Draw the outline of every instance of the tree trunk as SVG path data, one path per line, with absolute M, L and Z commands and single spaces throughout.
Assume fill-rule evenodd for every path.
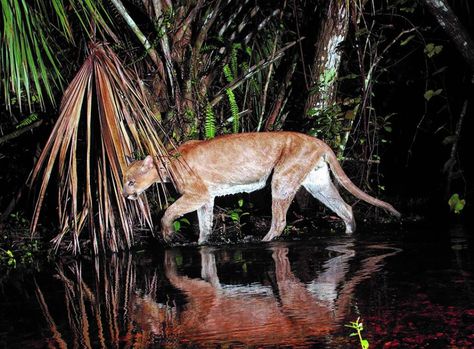
M 449 6 L 446 0 L 423 0 L 424 4 L 436 19 L 440 25 L 445 31 L 448 36 L 452 39 L 454 44 L 474 74 L 474 40 L 469 35 L 457 17 Z
M 346 1 L 334 0 L 329 0 L 327 11 L 321 24 L 321 29 L 315 44 L 315 55 L 312 65 L 311 82 L 310 87 L 313 92 L 308 97 L 305 107 L 305 116 L 311 109 L 318 110 L 323 110 L 334 104 L 336 92 L 336 81 L 341 59 L 341 52 L 338 47 L 345 39 L 348 33 L 350 12 Z

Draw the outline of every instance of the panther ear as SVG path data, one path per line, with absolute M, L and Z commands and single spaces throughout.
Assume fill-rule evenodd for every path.
M 151 169 L 155 166 L 154 163 L 153 157 L 151 155 L 147 155 L 143 161 L 143 166 L 142 164 L 143 169 L 147 171 Z
M 127 165 L 129 165 L 136 160 L 132 157 L 133 156 L 125 155 L 125 160 L 126 158 Z

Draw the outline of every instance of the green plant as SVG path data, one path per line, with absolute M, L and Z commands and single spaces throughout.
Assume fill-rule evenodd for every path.
M 16 212 L 10 214 L 10 218 L 13 222 L 15 224 L 19 226 L 24 226 L 29 224 L 29 221 L 25 218 L 24 213 L 20 211 L 16 211 Z
M 356 321 L 345 325 L 345 327 L 346 327 L 350 328 L 356 331 L 354 332 L 353 332 L 349 335 L 350 337 L 354 336 L 358 336 L 360 345 L 362 349 L 367 349 L 369 348 L 369 344 L 368 340 L 364 339 L 362 336 L 362 331 L 364 330 L 363 323 L 359 321 L 361 317 L 358 317 Z
M 103 1 L 87 0 L 54 0 L 45 2 L 39 1 L 9 0 L 0 2 L 0 14 L 2 30 L 2 39 L 0 45 L 0 76 L 2 92 L 7 110 L 12 111 L 12 106 L 17 105 L 21 111 L 24 105 L 28 105 L 31 112 L 38 104 L 44 111 L 47 102 L 56 105 L 55 92 L 63 89 L 64 75 L 66 75 L 68 63 L 64 62 L 66 51 L 63 46 L 70 44 L 77 48 L 77 36 L 73 37 L 73 29 L 82 28 L 82 37 L 89 38 L 96 37 L 97 33 L 103 33 L 107 32 L 113 41 L 117 39 L 111 30 L 108 13 L 103 7 Z M 72 23 L 72 18 L 78 22 Z
M 194 110 L 190 108 L 186 108 L 184 113 L 187 121 L 190 125 L 190 128 L 187 134 L 185 135 L 186 139 L 195 139 L 199 137 L 198 128 L 198 120 L 196 117 Z
M 464 208 L 465 204 L 465 200 L 460 198 L 459 194 L 456 193 L 452 195 L 448 201 L 448 205 L 450 206 L 451 211 L 455 213 L 456 214 L 460 214 L 460 213 Z
M 433 43 L 429 43 L 425 46 L 424 53 L 430 58 L 431 58 L 436 55 L 440 54 L 443 48 L 443 45 L 436 45 Z
M 23 120 L 16 125 L 15 127 L 16 129 L 20 129 L 33 123 L 38 120 L 39 120 L 38 114 L 36 113 L 32 113 Z
M 210 139 L 215 137 L 216 130 L 216 126 L 215 115 L 212 106 L 208 103 L 205 110 L 205 121 L 204 125 L 205 131 L 205 137 L 206 139 Z
M 5 265 L 11 268 L 15 268 L 20 265 L 23 266 L 28 266 L 33 264 L 36 255 L 40 252 L 40 248 L 39 243 L 37 239 L 24 238 L 24 239 L 19 240 L 12 243 L 6 244 L 5 248 L 0 247 L 0 265 Z
M 250 215 L 249 214 L 248 212 L 244 212 L 243 208 L 244 204 L 244 200 L 240 198 L 237 202 L 237 207 L 234 208 L 228 211 L 227 213 L 233 222 L 240 225 L 241 223 L 241 218 L 246 215 Z
M 232 122 L 233 128 L 232 126 L 233 133 L 238 133 L 239 131 L 239 112 L 237 103 L 235 97 L 235 95 L 231 89 L 226 89 L 226 95 L 227 95 L 231 111 L 232 118 Z
M 227 96 L 231 112 L 232 119 L 232 123 L 233 127 L 232 126 L 233 133 L 239 133 L 239 109 L 236 100 L 234 92 L 228 87 L 225 91 Z M 223 71 L 226 79 L 229 83 L 233 82 L 234 76 L 237 72 L 237 63 L 234 63 L 235 67 L 235 71 L 233 73 L 228 64 L 224 65 Z
M 443 90 L 442 89 L 439 89 L 435 90 L 427 90 L 424 94 L 424 98 L 428 101 L 435 96 L 436 96 L 440 95 Z
M 327 69 L 320 75 L 319 80 L 319 84 L 318 88 L 321 89 L 327 89 L 327 87 L 334 83 L 336 79 L 337 73 L 336 69 L 334 68 L 330 68 L 332 69 Z
M 341 136 L 343 129 L 343 123 L 345 114 L 340 104 L 335 104 L 325 108 L 319 108 L 315 107 L 309 109 L 307 114 L 314 119 L 313 127 L 310 129 L 309 134 L 325 140 L 327 142 L 334 148 L 338 149 L 341 143 Z
M 7 109 L 11 110 L 13 100 L 17 103 L 21 110 L 25 100 L 31 109 L 33 103 L 32 92 L 37 95 L 40 105 L 44 108 L 46 98 L 54 105 L 53 86 L 60 85 L 62 78 L 57 59 L 54 53 L 54 49 L 51 45 L 52 41 L 47 40 L 49 27 L 42 17 L 41 6 L 37 8 L 28 2 L 20 0 L 1 1 L 0 5 L 2 16 L 3 32 L 0 48 L 0 76 Z
M 242 49 L 242 45 L 239 43 L 233 43 L 232 46 L 230 54 L 230 59 L 232 72 L 234 77 L 237 77 L 238 75 L 238 59 L 237 54 L 238 56 L 238 51 Z M 231 82 L 233 79 L 230 81 L 227 82 Z
M 5 260 L 7 265 L 16 269 L 17 263 L 16 259 L 12 251 L 8 249 L 6 250 L 2 248 L 0 248 L 1 256 L 2 259 Z
M 183 225 L 183 224 L 189 226 L 190 224 L 189 220 L 186 218 L 183 217 L 178 220 L 174 221 L 173 226 L 175 232 L 178 233 L 180 232 Z
M 230 83 L 234 81 L 234 76 L 229 65 L 227 64 L 225 64 L 223 68 L 223 72 L 224 76 L 226 79 L 228 83 Z

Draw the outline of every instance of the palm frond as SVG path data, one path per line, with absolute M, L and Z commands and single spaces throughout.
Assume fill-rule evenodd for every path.
M 66 44 L 74 41 L 74 34 L 72 29 L 71 20 L 76 20 L 80 23 L 84 37 L 91 41 L 99 34 L 116 42 L 118 41 L 112 27 L 112 22 L 103 6 L 102 1 L 84 0 L 54 0 L 50 2 L 17 0 L 2 0 L 0 4 L 2 12 L 2 41 L 0 45 L 0 74 L 7 109 L 12 110 L 12 105 L 18 105 L 21 112 L 24 105 L 28 105 L 31 112 L 35 103 L 39 104 L 40 108 L 44 109 L 47 101 L 55 106 L 54 92 L 62 88 L 63 77 L 61 71 L 61 65 L 56 53 L 60 42 Z M 65 40 L 57 40 L 58 35 Z
M 11 110 L 13 103 L 17 103 L 21 111 L 24 102 L 31 108 L 32 104 L 37 100 L 43 109 L 47 99 L 54 105 L 53 86 L 60 85 L 62 77 L 50 43 L 46 39 L 47 35 L 45 24 L 39 12 L 25 1 L 21 0 L 3 0 L 1 3 L 3 31 L 0 47 L 0 74 L 7 109 Z
M 56 249 L 67 234 L 71 235 L 70 246 L 75 254 L 80 253 L 79 235 L 87 225 L 94 253 L 105 250 L 116 251 L 130 248 L 133 243 L 133 224 L 137 221 L 152 228 L 149 206 L 144 196 L 136 202 L 127 201 L 121 194 L 122 179 L 126 166 L 125 156 L 136 153 L 164 156 L 166 151 L 158 135 L 160 127 L 146 103 L 146 99 L 141 90 L 134 82 L 140 80 L 130 72 L 125 70 L 120 60 L 106 44 L 92 44 L 88 57 L 66 90 L 61 103 L 60 114 L 48 140 L 32 173 L 31 182 L 35 181 L 42 173 L 39 192 L 31 227 L 32 233 L 36 230 L 40 212 L 53 171 L 57 168 L 58 196 L 58 211 L 61 230 L 54 240 Z

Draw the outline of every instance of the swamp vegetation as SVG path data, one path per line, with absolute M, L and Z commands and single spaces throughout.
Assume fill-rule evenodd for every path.
M 465 167 L 470 137 L 463 137 L 471 125 L 473 53 L 471 6 L 468 1 L 401 0 L 397 1 L 291 1 L 273 2 L 193 1 L 56 1 L 46 4 L 36 1 L 10 0 L 2 3 L 3 31 L 1 49 L 2 95 L 0 173 L 3 185 L 0 206 L 4 240 L 17 233 L 16 222 L 29 223 L 31 234 L 52 241 L 51 248 L 76 254 L 126 250 L 135 245 L 137 227 L 157 231 L 152 214 L 167 205 L 170 187 L 160 187 L 148 199 L 143 195 L 137 203 L 128 202 L 120 195 L 122 178 L 129 157 L 142 158 L 147 154 L 165 158 L 169 150 L 188 139 L 205 139 L 228 133 L 259 131 L 295 130 L 315 135 L 331 145 L 356 183 L 366 190 L 396 202 L 407 218 L 467 216 L 462 211 L 471 194 L 470 173 Z M 300 208 L 309 206 L 304 191 L 297 198 Z M 240 224 L 240 217 L 230 210 L 229 221 Z M 187 216 L 175 226 L 189 222 Z
M 290 346 L 335 348 L 360 347 L 393 348 L 466 348 L 474 346 L 472 228 L 473 175 L 472 171 L 474 80 L 474 8 L 470 0 L 285 0 L 281 1 L 233 0 L 1 0 L 0 94 L 0 347 L 109 347 Z M 230 196 L 216 201 L 212 246 L 195 247 L 198 225 L 193 214 L 178 219 L 173 226 L 184 240 L 172 248 L 162 246 L 159 222 L 163 209 L 179 197 L 173 185 L 158 185 L 134 202 L 122 197 L 123 173 L 131 159 L 143 159 L 148 153 L 165 162 L 177 145 L 189 140 L 213 138 L 228 133 L 295 130 L 315 136 L 332 146 L 349 177 L 365 191 L 391 203 L 404 214 L 401 222 L 392 220 L 374 208 L 347 197 L 359 224 L 356 236 L 343 236 L 341 222 L 301 190 L 288 213 L 288 225 L 280 241 L 267 244 L 259 243 L 270 222 L 270 192 L 266 189 L 250 194 Z

